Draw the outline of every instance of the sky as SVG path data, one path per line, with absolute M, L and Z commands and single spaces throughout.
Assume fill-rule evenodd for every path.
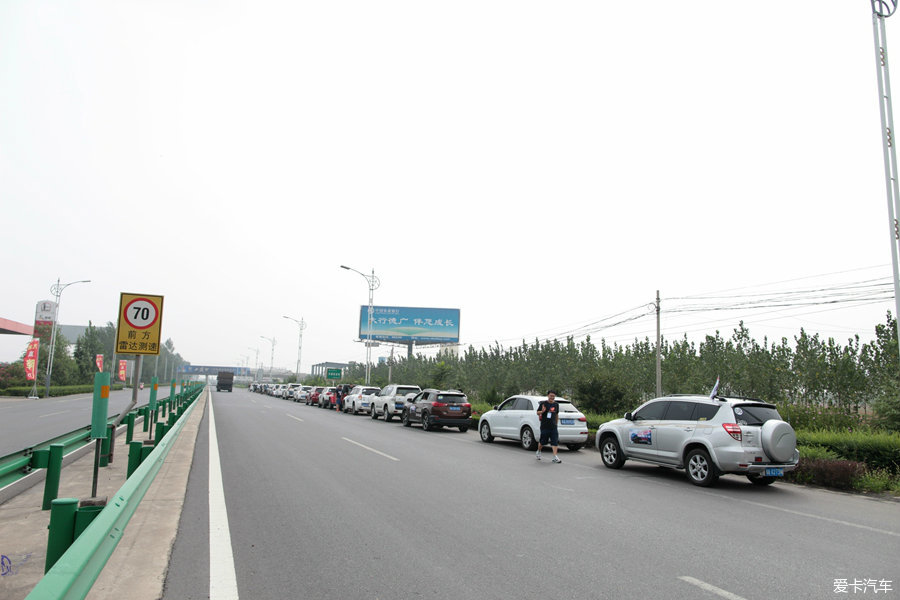
M 363 362 L 366 350 L 358 340 L 358 308 L 369 300 L 366 279 L 340 265 L 378 276 L 375 305 L 459 308 L 461 346 L 508 346 L 569 334 L 623 344 L 656 335 L 655 298 L 660 291 L 662 333 L 669 339 L 731 333 L 741 319 L 756 339 L 792 339 L 801 329 L 842 340 L 856 334 L 866 342 L 894 304 L 871 9 L 869 0 L 721 2 L 473 1 L 107 1 L 6 0 L 0 4 L 0 254 L 4 267 L 0 317 L 28 323 L 54 283 L 90 279 L 63 291 L 58 318 L 66 325 L 116 321 L 120 292 L 164 295 L 162 334 L 186 360 L 199 365 L 264 365 L 279 368 L 295 369 L 300 329 L 284 315 L 304 320 L 301 372 L 318 362 Z M 18 360 L 28 343 L 24 336 L 0 336 L 0 361 Z M 887 19 L 888 50 L 900 51 L 899 17 Z M 749 308 L 766 297 L 776 306 Z M 847 291 L 870 290 L 850 302 Z

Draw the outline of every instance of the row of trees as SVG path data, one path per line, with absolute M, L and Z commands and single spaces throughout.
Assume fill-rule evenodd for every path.
M 791 343 L 786 337 L 774 343 L 754 340 L 742 321 L 727 339 L 717 332 L 698 344 L 685 338 L 673 341 L 662 339 L 661 347 L 662 394 L 685 393 L 708 393 L 720 378 L 719 394 L 760 398 L 774 403 L 826 408 L 854 414 L 875 410 L 886 426 L 897 429 L 900 424 L 900 365 L 895 322 L 889 312 L 885 323 L 877 325 L 873 342 L 862 344 L 856 335 L 844 344 L 801 330 Z M 595 412 L 617 412 L 627 410 L 656 395 L 656 344 L 645 338 L 626 345 L 594 344 L 589 338 L 576 343 L 572 338 L 565 340 L 536 341 L 507 349 L 499 345 L 478 350 L 470 346 L 462 356 L 443 355 L 432 358 L 420 356 L 373 368 L 372 382 L 384 386 L 389 380 L 465 391 L 474 399 L 492 403 L 515 393 L 555 389 L 574 399 L 579 405 Z M 353 364 L 348 377 L 355 382 L 364 380 L 364 365 Z
M 113 362 L 116 340 L 116 328 L 112 322 L 103 327 L 96 327 L 90 322 L 85 333 L 75 341 L 74 350 L 70 355 L 69 350 L 71 342 L 57 332 L 53 357 L 52 379 L 51 384 L 57 386 L 92 384 L 94 375 L 97 371 L 95 357 L 101 353 L 104 357 L 103 371 L 111 373 L 112 380 L 116 381 L 118 364 Z M 141 381 L 148 384 L 153 376 L 158 376 L 162 381 L 174 376 L 178 366 L 187 363 L 175 350 L 173 341 L 169 338 L 163 345 L 158 356 L 144 359 Z M 32 385 L 26 378 L 23 362 L 24 350 L 23 355 L 18 362 L 0 366 L 0 388 L 25 387 Z M 37 372 L 37 382 L 38 390 L 42 390 L 45 384 L 47 362 L 50 354 L 49 341 L 40 345 Z M 50 340 L 49 326 L 37 327 L 35 335 L 43 340 Z M 132 355 L 117 355 L 117 359 L 133 359 Z

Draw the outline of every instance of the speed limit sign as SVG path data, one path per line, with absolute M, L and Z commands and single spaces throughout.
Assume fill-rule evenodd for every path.
M 120 305 L 116 349 L 116 353 L 127 354 L 159 354 L 160 346 L 163 296 L 122 293 L 120 297 Z

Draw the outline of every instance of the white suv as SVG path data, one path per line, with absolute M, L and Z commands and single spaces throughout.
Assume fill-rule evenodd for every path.
M 406 404 L 406 397 L 411 394 L 414 395 L 422 391 L 419 386 L 413 385 L 390 384 L 385 387 L 376 395 L 371 397 L 372 404 L 371 409 L 371 419 L 377 419 L 379 415 L 383 416 L 385 421 L 391 421 L 394 415 L 400 416 Z
M 796 448 L 796 434 L 790 425 L 781 419 L 775 406 L 756 399 L 676 395 L 651 400 L 623 418 L 602 424 L 597 432 L 596 443 L 604 465 L 618 470 L 628 458 L 663 466 L 684 469 L 690 482 L 699 486 L 711 486 L 723 473 L 745 474 L 753 484 L 768 485 L 797 467 L 800 455 Z

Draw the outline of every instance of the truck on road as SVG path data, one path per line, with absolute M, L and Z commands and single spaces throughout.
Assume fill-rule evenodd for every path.
M 216 390 L 220 391 L 226 390 L 232 393 L 233 389 L 234 373 L 230 371 L 219 371 L 217 375 Z

